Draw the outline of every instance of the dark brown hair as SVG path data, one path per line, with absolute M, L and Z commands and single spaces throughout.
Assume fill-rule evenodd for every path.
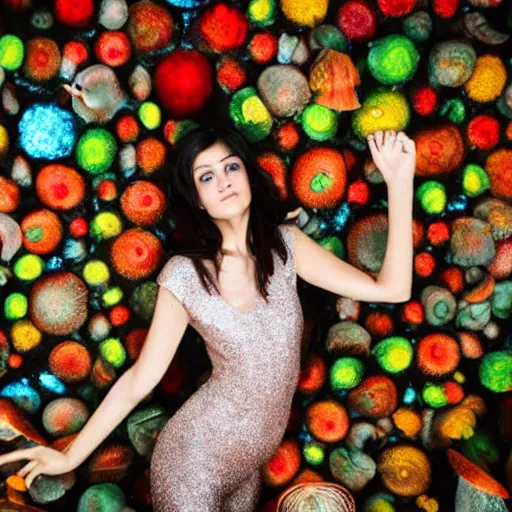
M 207 211 L 199 208 L 199 199 L 193 178 L 192 165 L 198 154 L 220 140 L 226 144 L 242 161 L 247 171 L 252 196 L 247 234 L 247 247 L 255 258 L 257 285 L 262 296 L 266 301 L 268 277 L 274 273 L 273 249 L 285 264 L 287 259 L 286 249 L 278 226 L 284 223 L 286 215 L 285 209 L 279 198 L 279 192 L 271 176 L 260 167 L 256 157 L 243 136 L 234 127 L 224 124 L 215 128 L 204 125 L 194 128 L 179 140 L 176 166 L 171 175 L 169 195 L 171 208 L 176 220 L 176 226 L 182 239 L 179 248 L 174 252 L 190 258 L 193 262 L 203 286 L 210 293 L 209 284 L 220 294 L 218 288 L 201 259 L 211 260 L 214 264 L 217 282 L 220 267 L 217 257 L 221 250 L 222 240 L 221 232 L 212 220 Z

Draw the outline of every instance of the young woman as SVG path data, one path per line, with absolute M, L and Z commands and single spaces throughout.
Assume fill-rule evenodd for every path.
M 307 236 L 295 225 L 283 225 L 284 213 L 280 213 L 277 190 L 266 173 L 261 171 L 243 138 L 235 130 L 199 128 L 185 136 L 171 184 L 181 221 L 186 224 L 187 250 L 170 258 L 156 279 L 160 286 L 151 326 L 138 359 L 116 382 L 72 444 L 63 453 L 43 446 L 23 449 L 0 456 L 0 464 L 23 459 L 32 459 L 18 472 L 29 485 L 38 474 L 60 474 L 78 467 L 142 399 L 158 384 L 173 358 L 189 322 L 204 339 L 213 367 L 211 376 L 172 417 L 158 435 L 151 459 L 151 493 L 155 512 L 254 511 L 260 495 L 260 468 L 282 441 L 298 379 L 303 318 L 296 286 L 297 275 L 311 284 L 336 294 L 364 301 L 399 302 L 409 299 L 412 275 L 412 207 L 415 145 L 405 134 L 389 131 L 368 137 L 371 153 L 388 186 L 389 224 L 387 251 L 377 280 L 340 259 Z

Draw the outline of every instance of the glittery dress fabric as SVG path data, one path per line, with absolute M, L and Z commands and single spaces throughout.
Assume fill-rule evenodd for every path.
M 191 260 L 185 256 L 175 255 L 165 265 L 157 278 L 157 283 L 172 291 L 188 312 L 190 324 L 203 338 L 213 367 L 211 376 L 168 421 L 158 435 L 151 459 L 151 489 L 154 512 L 247 512 L 256 510 L 261 490 L 260 468 L 273 454 L 283 439 L 300 370 L 300 345 L 304 323 L 303 315 L 297 291 L 295 263 L 295 238 L 288 225 L 280 225 L 288 256 L 285 264 L 274 251 L 275 270 L 269 281 L 269 304 L 259 295 L 252 309 L 244 312 L 229 304 L 214 291 L 211 296 L 204 290 Z

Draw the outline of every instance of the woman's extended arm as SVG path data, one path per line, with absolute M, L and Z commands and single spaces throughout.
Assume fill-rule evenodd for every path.
M 188 324 L 188 315 L 181 303 L 167 289 L 160 287 L 153 317 L 145 342 L 137 360 L 118 380 L 110 390 L 66 452 L 73 468 L 79 466 L 89 455 L 114 429 L 129 413 L 160 381 L 172 360 Z
M 0 456 L 0 465 L 17 460 L 33 459 L 17 472 L 21 476 L 28 474 L 25 480 L 28 488 L 38 474 L 56 475 L 71 471 L 81 464 L 148 393 L 158 384 L 173 358 L 188 324 L 188 314 L 176 297 L 167 289 L 160 287 L 151 324 L 142 349 L 136 361 L 115 383 L 74 440 L 61 452 L 47 447 L 39 446 L 14 451 Z
M 402 132 L 398 134 L 391 132 L 378 132 L 369 138 L 369 146 L 374 160 L 385 180 L 388 190 L 388 213 L 389 223 L 386 253 L 377 279 L 339 258 L 319 244 L 295 226 L 290 226 L 295 235 L 296 249 L 295 258 L 297 273 L 305 281 L 335 294 L 369 302 L 402 302 L 408 300 L 411 294 L 413 253 L 412 213 L 413 193 L 413 180 L 415 169 L 415 143 Z

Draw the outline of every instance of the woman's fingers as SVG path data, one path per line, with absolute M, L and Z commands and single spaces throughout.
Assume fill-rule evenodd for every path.
M 384 133 L 380 130 L 374 133 L 377 147 L 379 151 L 381 150 L 384 143 Z
M 36 456 L 39 451 L 40 446 L 37 446 L 28 448 L 24 449 L 16 450 L 0 456 L 0 465 L 1 465 L 18 460 L 25 459 L 31 459 Z
M 384 132 L 384 145 L 385 147 L 389 147 L 391 149 L 393 144 L 392 143 L 392 136 L 390 131 L 389 130 Z
M 415 151 L 415 144 L 413 140 L 408 137 L 405 133 L 401 132 L 400 132 L 397 137 L 397 141 L 399 139 L 402 144 L 404 152 L 409 153 L 414 153 Z
M 34 479 L 40 474 L 42 470 L 41 466 L 38 465 L 33 469 L 25 479 L 25 485 L 29 488 L 30 488 Z
M 17 472 L 18 475 L 22 477 L 23 477 L 29 473 L 38 463 L 39 461 L 36 459 L 34 459 L 27 464 L 21 469 Z
M 374 161 L 377 165 L 380 159 L 379 150 L 378 150 L 376 141 L 374 136 L 370 135 L 368 138 L 368 143 L 371 154 Z

